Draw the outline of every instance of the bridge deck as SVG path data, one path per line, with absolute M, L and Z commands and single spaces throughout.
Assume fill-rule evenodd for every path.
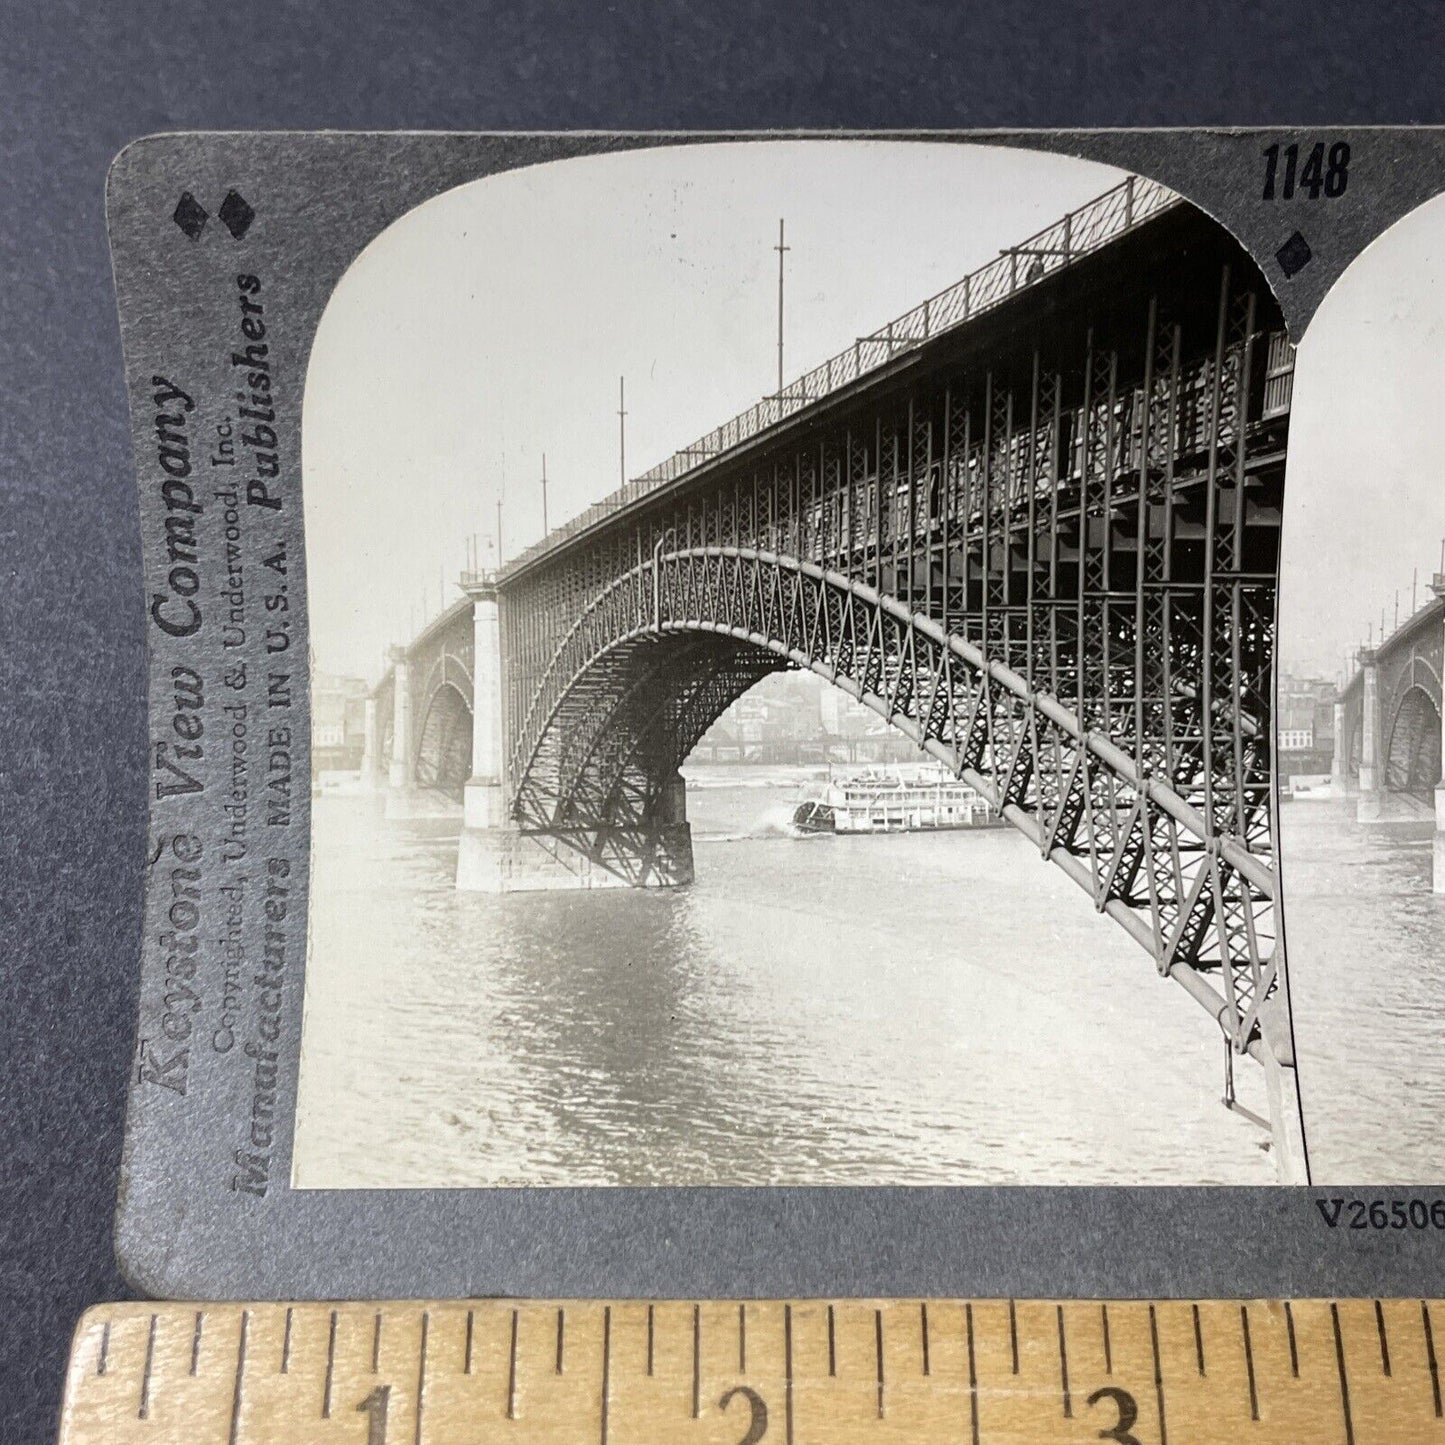
M 1150 179 L 1131 175 L 1124 182 L 1064 217 L 847 348 L 672 455 L 546 535 L 499 568 L 500 579 L 507 582 L 602 523 L 821 402 L 877 376 L 899 358 L 994 310 L 1012 297 L 1093 254 L 1182 201 L 1173 191 Z
M 1387 657 L 1399 649 L 1409 647 L 1419 636 L 1429 634 L 1438 627 L 1445 614 L 1445 599 L 1431 598 L 1416 609 L 1373 649 L 1379 659 Z M 1363 670 L 1357 667 L 1340 692 L 1341 701 L 1356 698 L 1363 685 Z

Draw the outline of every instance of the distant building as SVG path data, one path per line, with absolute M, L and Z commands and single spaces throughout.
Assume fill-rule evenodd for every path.
M 1322 775 L 1331 772 L 1334 748 L 1334 706 L 1337 695 L 1337 685 L 1331 680 L 1318 677 L 1299 677 L 1286 673 L 1281 676 L 1278 691 L 1277 744 L 1278 770 L 1283 781 L 1295 775 Z
M 365 705 L 370 690 L 362 678 L 314 673 L 312 687 L 312 764 L 314 772 L 333 771 L 354 771 L 360 769 L 365 745 Z

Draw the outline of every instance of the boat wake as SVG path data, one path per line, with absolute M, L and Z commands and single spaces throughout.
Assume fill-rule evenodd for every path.
M 772 838 L 803 838 L 817 835 L 807 833 L 793 825 L 793 806 L 789 804 L 770 809 L 749 828 L 743 830 L 713 833 L 709 832 L 696 834 L 698 841 L 712 843 L 738 842 Z

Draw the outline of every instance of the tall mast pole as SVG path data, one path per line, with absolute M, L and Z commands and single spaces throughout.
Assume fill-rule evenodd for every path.
M 503 554 L 503 534 L 502 525 L 504 484 L 500 486 L 496 506 L 496 532 L 497 566 L 501 566 Z
M 541 490 L 542 496 L 542 512 L 543 532 L 544 538 L 548 533 L 547 486 L 546 456 L 543 452 L 542 457 Z
M 781 403 L 784 384 L 784 276 L 785 254 L 790 248 L 785 245 L 784 219 L 779 218 L 779 238 L 775 249 L 778 254 L 777 348 L 777 393 Z
M 625 455 L 625 419 L 627 414 L 625 406 L 625 377 L 619 376 L 619 457 L 620 483 L 625 486 L 627 479 Z

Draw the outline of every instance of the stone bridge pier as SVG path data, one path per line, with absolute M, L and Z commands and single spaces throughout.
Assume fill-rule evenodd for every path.
M 464 825 L 467 830 L 485 834 L 504 828 L 507 822 L 505 794 L 500 625 L 498 600 L 495 587 L 478 587 L 469 591 L 472 602 L 474 645 L 472 717 L 472 769 L 464 791 Z
M 385 817 L 399 821 L 435 816 L 440 808 L 452 806 L 419 784 L 416 753 L 418 726 L 416 695 L 418 681 L 416 664 L 405 648 L 394 645 L 388 654 L 392 664 L 391 715 L 391 751 L 385 777 Z M 382 731 L 379 710 L 374 708 L 378 741 L 376 745 L 375 778 L 381 779 L 380 735 Z M 363 780 L 367 777 L 364 759 Z
M 1333 706 L 1333 743 L 1331 777 L 1332 790 L 1335 796 L 1343 798 L 1347 795 L 1349 783 L 1349 760 L 1347 754 L 1347 739 L 1346 730 L 1348 723 L 1345 704 L 1337 700 Z
M 368 695 L 364 704 L 364 743 L 360 771 L 360 780 L 363 787 L 369 790 L 375 789 L 381 785 L 381 742 L 377 698 Z
M 388 786 L 395 791 L 409 789 L 414 781 L 413 758 L 411 742 L 411 701 L 408 657 L 404 648 L 393 647 L 389 654 L 393 667 L 393 717 L 392 748 L 388 779 Z
M 463 824 L 458 851 L 456 885 L 460 890 L 497 893 L 646 886 L 674 886 L 692 881 L 693 870 L 690 828 L 686 820 L 685 783 L 675 771 L 660 789 L 658 806 L 643 828 L 591 830 L 585 835 L 563 828 L 544 830 L 523 825 L 509 807 L 503 707 L 504 663 L 499 599 L 495 583 L 488 578 L 465 585 L 472 602 L 474 634 L 472 772 L 465 786 Z
M 1382 754 L 1378 653 L 1375 649 L 1362 649 L 1360 655 L 1362 686 L 1361 756 L 1359 778 L 1360 795 L 1357 804 L 1357 820 L 1362 822 L 1379 820 L 1384 804 L 1384 768 Z

